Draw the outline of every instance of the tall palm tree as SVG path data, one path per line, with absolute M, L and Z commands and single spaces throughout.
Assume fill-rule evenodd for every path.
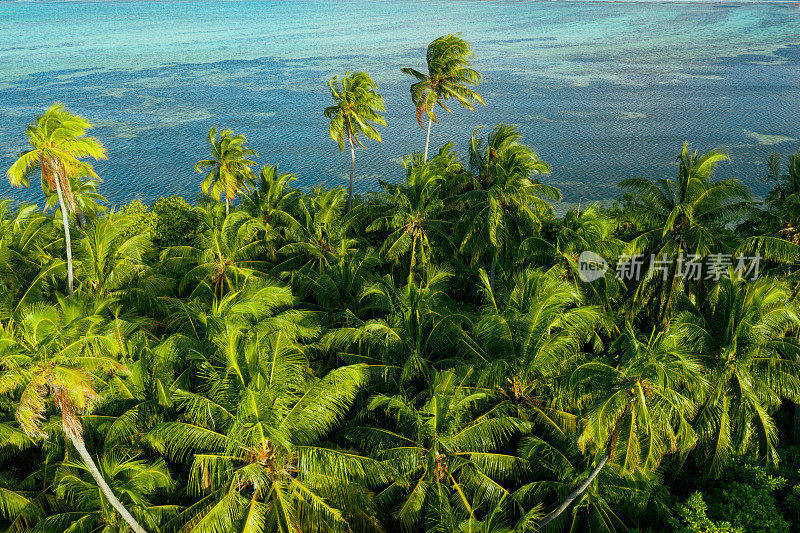
M 99 181 L 94 178 L 83 179 L 81 176 L 73 176 L 70 180 L 70 185 L 75 206 L 71 213 L 78 228 L 83 229 L 88 222 L 96 219 L 107 211 L 108 200 L 98 192 Z M 54 207 L 58 205 L 58 198 L 56 191 L 52 191 L 47 197 L 47 207 Z
M 542 184 L 532 176 L 549 173 L 550 167 L 546 162 L 540 160 L 534 151 L 520 142 L 521 135 L 515 126 L 501 124 L 496 126 L 485 140 L 478 138 L 477 131 L 472 134 L 470 141 L 470 166 L 475 176 L 473 188 L 459 196 L 458 201 L 466 209 L 460 221 L 464 235 L 460 251 L 470 254 L 473 262 L 481 261 L 487 254 L 491 257 L 490 280 L 494 288 L 497 261 L 504 258 L 509 265 L 516 262 L 516 251 L 519 243 L 539 230 L 542 219 L 552 215 L 552 206 L 544 198 L 561 199 L 561 192 L 554 187 Z
M 469 67 L 472 54 L 469 44 L 458 34 L 450 34 L 438 38 L 429 44 L 426 55 L 428 74 L 423 73 L 412 68 L 401 68 L 402 72 L 412 76 L 418 80 L 410 89 L 413 103 L 416 108 L 416 117 L 421 128 L 426 129 L 422 118 L 425 113 L 428 117 L 426 138 L 423 161 L 427 161 L 431 127 L 433 122 L 438 122 L 434 110 L 437 104 L 448 112 L 452 112 L 446 105 L 446 101 L 453 98 L 465 108 L 474 110 L 474 102 L 486 105 L 483 97 L 467 86 L 479 84 L 482 78 L 481 73 Z
M 331 138 L 338 143 L 340 151 L 344 151 L 346 142 L 349 143 L 351 154 L 351 167 L 347 208 L 348 213 L 352 207 L 355 160 L 355 145 L 366 148 L 360 139 L 359 135 L 382 143 L 380 132 L 376 129 L 376 125 L 386 126 L 385 118 L 379 113 L 386 110 L 383 98 L 377 91 L 377 86 L 370 76 L 365 72 L 356 72 L 351 75 L 348 70 L 341 80 L 336 76 L 332 77 L 328 84 L 334 105 L 324 109 L 324 116 L 330 120 L 329 133 Z
M 224 130 L 218 133 L 215 125 L 210 130 L 208 137 L 210 148 L 211 158 L 196 162 L 195 169 L 199 172 L 206 172 L 206 176 L 202 184 L 202 189 L 205 194 L 210 195 L 218 200 L 224 192 L 226 215 L 229 211 L 230 203 L 240 194 L 248 189 L 248 181 L 253 178 L 252 166 L 256 163 L 249 158 L 257 156 L 255 151 L 245 146 L 246 138 L 243 134 L 234 135 L 231 130 Z
M 73 295 L 73 273 L 71 239 L 68 214 L 76 212 L 76 204 L 72 189 L 71 180 L 78 176 L 87 175 L 99 179 L 91 165 L 80 159 L 91 158 L 97 160 L 106 158 L 106 150 L 98 139 L 86 136 L 86 131 L 94 126 L 84 117 L 71 114 L 62 104 L 55 103 L 43 115 L 39 115 L 35 123 L 29 125 L 26 132 L 31 149 L 24 151 L 8 170 L 7 175 L 13 186 L 29 186 L 30 175 L 40 169 L 42 188 L 46 196 L 55 190 L 58 200 L 64 231 L 67 260 L 67 290 L 69 295 Z
M 15 415 L 26 434 L 40 438 L 47 438 L 41 426 L 48 418 L 48 398 L 52 399 L 60 414 L 64 433 L 78 453 L 105 498 L 135 533 L 146 532 L 118 499 L 95 463 L 85 444 L 80 415 L 90 410 L 100 397 L 96 389 L 98 375 L 126 373 L 126 368 L 112 357 L 119 349 L 118 337 L 105 329 L 102 320 L 78 301 L 61 299 L 58 306 L 42 305 L 31 306 L 22 310 L 17 328 L 18 334 L 12 343 L 6 343 L 0 355 L 3 372 L 0 376 L 0 393 L 20 395 Z
M 676 274 L 680 254 L 704 257 L 710 254 L 728 251 L 729 247 L 721 237 L 721 229 L 727 224 L 749 213 L 751 206 L 751 193 L 736 179 L 712 181 L 711 177 L 716 164 L 729 158 L 724 153 L 714 150 L 701 155 L 690 150 L 686 142 L 678 156 L 679 170 L 677 180 L 664 179 L 652 180 L 641 178 L 631 178 L 620 183 L 621 188 L 636 194 L 637 199 L 625 212 L 640 234 L 630 243 L 631 253 L 645 253 L 646 266 L 633 296 L 633 313 L 639 312 L 648 302 L 660 307 L 654 311 L 654 320 L 665 323 L 670 319 L 679 295 L 687 291 L 689 280 Z M 668 268 L 666 277 L 650 260 L 650 256 L 667 262 Z

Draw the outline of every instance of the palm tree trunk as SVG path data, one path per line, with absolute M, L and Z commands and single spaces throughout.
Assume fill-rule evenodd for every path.
M 584 482 L 580 485 L 562 502 L 560 506 L 541 521 L 536 527 L 536 531 L 540 531 L 548 524 L 557 518 L 561 514 L 584 492 L 606 464 L 610 457 L 611 451 L 610 445 L 609 447 L 600 459 L 598 463 Z
M 351 167 L 348 198 L 347 207 L 347 213 L 351 212 L 353 195 L 354 179 L 355 157 L 355 150 L 353 140 L 351 135 L 349 139 L 351 154 Z
M 146 533 L 126 508 L 122 504 L 115 495 L 104 479 L 102 475 L 85 446 L 83 438 L 69 426 L 69 416 L 63 416 L 62 421 L 64 430 L 94 479 L 103 494 L 108 501 L 135 533 Z
M 68 273 L 68 294 L 71 298 L 73 294 L 73 263 L 71 245 L 71 237 L 69 227 L 69 222 L 67 212 L 67 208 L 64 201 L 63 193 L 61 189 L 60 180 L 56 176 L 55 182 L 59 203 L 59 207 L 61 212 L 65 235 L 65 239 Z
M 225 207 L 226 217 L 229 213 L 229 211 L 230 201 L 226 194 L 225 201 Z
M 427 162 L 429 146 L 430 135 L 432 124 L 432 120 L 429 116 L 429 119 L 427 129 L 425 146 L 424 153 L 424 161 Z

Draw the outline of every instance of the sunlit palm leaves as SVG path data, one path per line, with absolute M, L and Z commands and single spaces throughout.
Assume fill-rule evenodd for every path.
M 609 321 L 597 307 L 581 306 L 581 297 L 573 285 L 538 271 L 528 270 L 514 277 L 511 291 L 502 298 L 491 290 L 486 272 L 481 273 L 482 288 L 485 295 L 484 312 L 472 330 L 470 346 L 473 356 L 480 362 L 482 382 L 493 388 L 501 390 L 508 404 L 513 407 L 519 417 L 539 422 L 547 431 L 562 434 L 575 426 L 575 417 L 559 399 L 564 380 L 581 360 L 581 347 L 598 343 L 598 332 L 608 327 Z
M 363 493 L 346 489 L 352 480 L 375 484 L 382 480 L 380 464 L 347 452 L 319 446 L 320 440 L 340 422 L 366 378 L 363 367 L 343 367 L 320 379 L 306 375 L 303 355 L 287 336 L 278 331 L 247 350 L 229 354 L 229 359 L 207 374 L 204 396 L 176 391 L 178 401 L 183 407 L 185 422 L 170 422 L 154 428 L 147 437 L 153 446 L 175 461 L 191 460 L 190 492 L 200 499 L 177 518 L 185 531 L 204 532 L 241 531 L 245 532 L 276 531 L 287 533 L 298 531 L 348 531 L 346 516 L 365 504 Z
M 381 136 L 376 125 L 386 126 L 385 118 L 380 113 L 386 110 L 383 98 L 377 91 L 377 85 L 366 72 L 356 72 L 352 74 L 348 71 L 341 80 L 336 75 L 329 81 L 328 86 L 335 105 L 325 108 L 324 115 L 330 120 L 329 135 L 338 144 L 340 151 L 344 151 L 346 142 L 351 148 L 351 167 L 347 206 L 348 213 L 352 206 L 355 165 L 355 146 L 366 148 L 360 137 L 381 142 Z
M 485 105 L 484 99 L 468 86 L 478 84 L 482 78 L 481 74 L 470 67 L 472 52 L 469 45 L 460 35 L 450 34 L 438 38 L 429 44 L 426 54 L 426 59 L 428 70 L 427 74 L 411 68 L 401 68 L 403 73 L 413 76 L 418 81 L 410 87 L 412 101 L 416 109 L 417 120 L 421 128 L 425 128 L 424 117 L 428 117 L 427 132 L 423 160 L 427 161 L 431 126 L 432 122 L 438 122 L 434 109 L 438 105 L 451 113 L 445 102 L 451 98 L 456 100 L 462 107 L 473 110 L 475 102 Z
M 244 191 L 249 190 L 249 183 L 253 177 L 252 166 L 256 163 L 249 158 L 256 157 L 256 152 L 244 145 L 247 141 L 245 136 L 241 134 L 236 135 L 230 130 L 223 130 L 218 133 L 215 125 L 209 132 L 208 139 L 211 158 L 198 161 L 195 166 L 197 172 L 206 172 L 206 176 L 202 184 L 202 189 L 204 193 L 218 199 L 221 195 L 225 195 L 225 211 L 229 212 L 230 203 L 240 194 Z
M 86 158 L 99 159 L 106 159 L 106 152 L 99 140 L 86 136 L 86 131 L 94 126 L 83 117 L 74 115 L 67 111 L 62 104 L 54 104 L 42 115 L 38 116 L 35 124 L 29 125 L 26 132 L 31 149 L 22 153 L 12 166 L 7 170 L 7 175 L 12 185 L 28 187 L 31 174 L 40 170 L 43 191 L 47 197 L 53 191 L 57 192 L 58 202 L 61 207 L 66 244 L 68 269 L 67 289 L 70 296 L 73 291 L 73 276 L 71 243 L 68 218 L 67 213 L 76 213 L 79 208 L 72 193 L 71 180 L 80 176 L 88 176 L 99 179 L 90 164 L 81 160 Z
M 264 258 L 264 241 L 255 238 L 264 227 L 260 220 L 251 217 L 243 211 L 238 211 L 228 214 L 222 212 L 213 205 L 206 208 L 197 208 L 202 232 L 196 244 L 192 246 L 177 246 L 166 250 L 163 255 L 163 260 L 170 267 L 183 274 L 180 284 L 180 291 L 189 290 L 196 295 L 200 291 L 209 291 L 219 299 L 227 292 L 240 288 L 248 276 L 265 276 L 270 265 Z
M 436 374 L 429 389 L 415 398 L 402 396 L 377 396 L 370 401 L 369 409 L 379 416 L 380 425 L 351 427 L 348 431 L 364 448 L 371 451 L 397 472 L 393 480 L 377 497 L 378 504 L 398 518 L 405 531 L 457 531 L 462 521 L 476 518 L 476 511 L 481 514 L 510 496 L 504 484 L 523 475 L 525 464 L 518 458 L 503 452 L 503 445 L 524 428 L 524 424 L 512 417 L 487 414 L 480 405 L 488 400 L 487 393 L 467 387 L 470 375 L 447 371 Z

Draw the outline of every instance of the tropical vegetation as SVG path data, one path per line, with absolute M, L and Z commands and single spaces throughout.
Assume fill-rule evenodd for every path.
M 26 129 L 30 146 L 7 171 L 11 185 L 27 186 L 31 175 L 42 175 L 43 208 L 5 198 L 0 206 L 0 527 L 10 532 L 196 533 L 433 532 L 788 532 L 800 529 L 800 254 L 800 153 L 770 159 L 764 174 L 770 194 L 761 202 L 739 180 L 715 178 L 727 154 L 677 146 L 676 175 L 626 179 L 615 202 L 554 208 L 561 191 L 547 183 L 550 169 L 512 124 L 465 134 L 462 154 L 447 142 L 429 160 L 424 152 L 407 155 L 396 179 L 362 195 L 341 187 L 296 188 L 298 177 L 257 161 L 244 136 L 212 128 L 208 138 L 211 156 L 197 164 L 206 175 L 192 201 L 175 196 L 111 207 L 90 161 L 107 156 L 100 140 L 85 136 L 92 123 L 55 103 Z M 467 107 L 482 100 L 465 87 L 481 79 L 465 62 L 471 51 L 460 36 L 434 40 L 428 54 L 429 75 L 415 71 L 414 104 L 423 115 L 452 97 Z M 360 137 L 377 140 L 384 105 L 369 74 L 358 72 L 328 84 L 336 104 L 325 109 L 332 137 L 353 156 Z M 608 268 L 588 278 L 583 251 L 601 256 Z

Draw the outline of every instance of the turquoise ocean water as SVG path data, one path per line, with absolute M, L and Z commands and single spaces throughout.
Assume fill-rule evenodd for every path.
M 97 164 L 104 194 L 114 203 L 175 193 L 193 198 L 201 179 L 193 170 L 194 162 L 205 156 L 205 135 L 214 124 L 247 134 L 262 163 L 280 163 L 281 170 L 299 173 L 301 186 L 345 184 L 350 162 L 329 138 L 322 108 L 330 103 L 326 79 L 347 70 L 368 70 L 379 84 L 388 106 L 384 143 L 357 153 L 358 189 L 376 189 L 378 178 L 394 182 L 402 177 L 401 156 L 422 147 L 424 132 L 417 126 L 408 91 L 409 80 L 398 69 L 406 65 L 422 69 L 426 44 L 441 34 L 460 31 L 472 44 L 485 81 L 479 88 L 489 105 L 474 112 L 441 113 L 432 133 L 433 147 L 452 139 L 462 150 L 472 129 L 504 122 L 518 124 L 527 140 L 554 169 L 547 181 L 562 188 L 567 202 L 612 197 L 617 181 L 632 176 L 667 177 L 674 173 L 673 159 L 685 139 L 701 149 L 726 148 L 734 158 L 719 175 L 739 177 L 759 194 L 767 154 L 796 152 L 800 144 L 800 7 L 790 3 L 683 3 L 542 1 L 256 1 L 82 1 L 60 2 L 0 0 L 0 167 L 5 170 L 24 145 L 24 125 L 55 100 L 96 122 L 94 133 L 106 143 L 111 159 Z M 2 179 L 0 196 L 40 200 L 40 190 L 12 191 Z

